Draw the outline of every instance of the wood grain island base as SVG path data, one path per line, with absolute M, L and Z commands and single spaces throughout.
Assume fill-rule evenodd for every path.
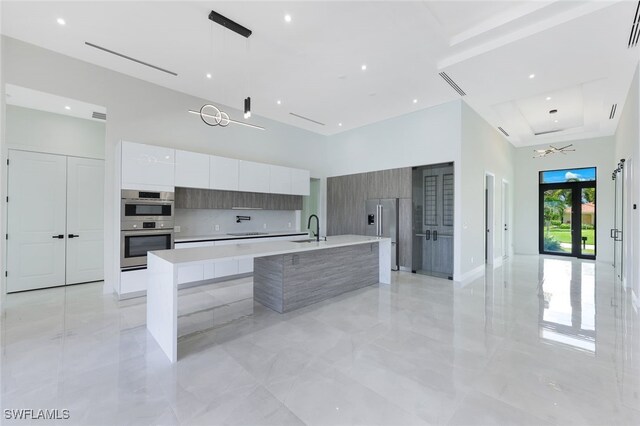
M 147 329 L 173 364 L 178 360 L 178 337 L 177 333 L 178 319 L 178 272 L 181 268 L 200 267 L 213 271 L 231 261 L 254 260 L 254 300 L 282 313 L 325 300 L 343 293 L 378 283 L 391 284 L 391 240 L 387 238 L 353 235 L 328 236 L 327 241 L 298 242 L 282 241 L 187 248 L 183 249 L 148 252 L 147 315 Z
M 344 293 L 375 284 L 379 282 L 379 252 L 378 243 L 357 245 L 274 256 L 260 257 L 254 259 L 254 300 L 280 313 L 289 312 L 336 296 Z

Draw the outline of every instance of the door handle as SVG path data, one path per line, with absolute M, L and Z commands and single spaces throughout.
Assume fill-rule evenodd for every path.
M 60 234 L 52 236 L 53 239 L 64 239 L 64 234 Z
M 433 233 L 433 240 L 436 241 L 437 241 L 438 234 L 437 230 L 434 230 Z
M 610 229 L 610 238 L 614 239 L 616 238 L 615 233 L 618 231 L 615 229 Z
M 431 232 L 430 230 L 426 230 L 425 233 L 425 240 L 430 240 L 431 236 Z
M 616 228 L 615 233 L 614 241 L 618 241 L 618 242 L 622 241 L 622 236 L 623 232 L 619 230 L 618 231 Z
M 79 236 L 80 235 L 74 234 L 68 234 L 68 238 L 78 238 Z

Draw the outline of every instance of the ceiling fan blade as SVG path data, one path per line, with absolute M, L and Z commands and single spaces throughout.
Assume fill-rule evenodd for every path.
M 567 148 L 571 147 L 573 145 L 571 144 L 568 145 L 564 147 L 558 149 L 561 150 L 561 151 L 566 149 Z

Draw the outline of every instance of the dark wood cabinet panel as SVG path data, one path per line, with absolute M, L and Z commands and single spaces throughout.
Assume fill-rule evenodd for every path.
M 398 211 L 399 223 L 398 239 L 399 249 L 399 266 L 411 269 L 412 267 L 412 244 L 413 240 L 412 217 L 412 198 L 401 198 L 399 201 L 399 213 Z
M 203 189 L 185 188 L 177 187 L 175 191 L 175 207 L 187 209 L 215 209 L 252 208 L 270 210 L 302 210 L 302 196 L 294 195 L 272 194 L 233 191 L 211 190 Z
M 366 231 L 365 203 L 367 199 L 386 198 L 400 198 L 399 222 L 400 266 L 411 267 L 411 225 L 412 169 L 408 167 L 348 175 L 327 178 L 327 235 L 354 234 L 364 235 Z

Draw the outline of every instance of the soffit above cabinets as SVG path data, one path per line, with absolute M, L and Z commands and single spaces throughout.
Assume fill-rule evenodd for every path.
M 517 146 L 574 138 L 610 135 L 614 133 L 638 59 L 640 48 L 627 46 L 638 3 L 633 1 L 549 1 L 426 1 L 416 2 L 342 1 L 320 2 L 202 2 L 168 1 L 150 3 L 143 1 L 117 2 L 14 2 L 1 2 L 3 34 L 181 92 L 241 110 L 246 96 L 251 96 L 253 114 L 326 135 L 330 135 L 461 98 L 496 128 L 501 127 L 510 135 L 507 139 Z M 536 99 L 550 94 L 567 95 L 562 111 L 567 128 L 561 131 L 543 122 Z M 211 8 L 254 31 L 249 40 L 227 30 L 208 19 Z M 86 41 L 176 73 L 177 77 L 87 46 Z M 610 120 L 611 105 L 618 104 L 618 113 Z M 65 18 L 65 26 L 56 24 L 57 17 Z M 461 91 L 440 75 L 444 73 Z M 284 21 L 285 13 L 292 17 L 291 22 Z

